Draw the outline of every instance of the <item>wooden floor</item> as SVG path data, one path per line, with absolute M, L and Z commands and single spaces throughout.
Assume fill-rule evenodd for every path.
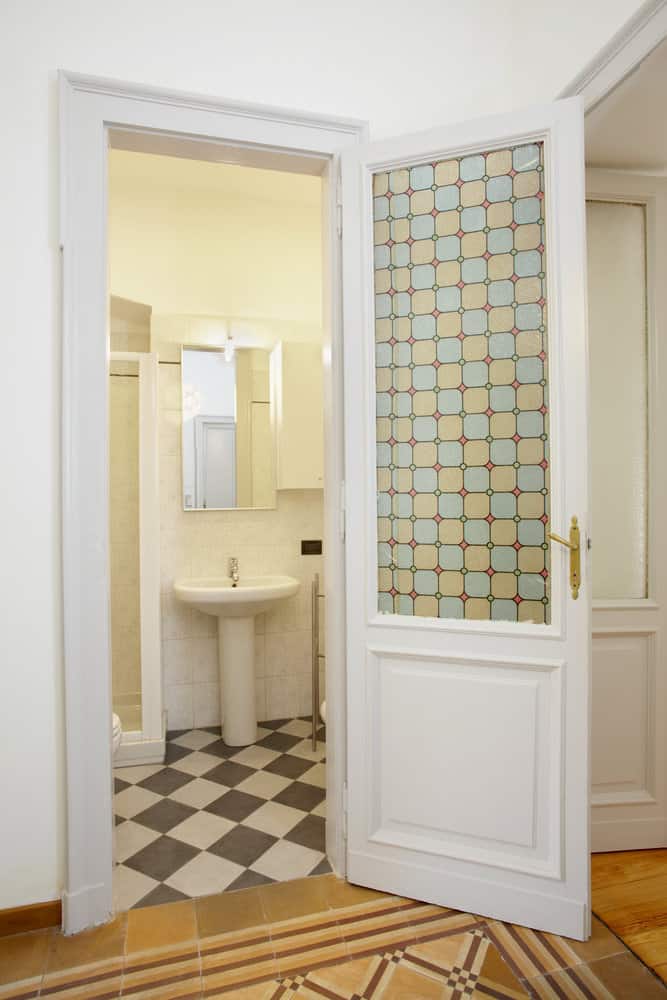
M 624 942 L 634 952 L 667 983 L 667 849 L 596 854 L 592 855 L 592 892 L 593 912 L 605 922 Z

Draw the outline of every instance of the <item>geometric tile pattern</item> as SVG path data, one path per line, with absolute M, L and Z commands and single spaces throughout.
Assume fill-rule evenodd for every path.
M 228 997 L 237 1000 L 456 1000 L 491 998 L 498 1000 L 521 1000 L 525 997 L 573 1000 L 649 1000 L 665 996 L 664 987 L 601 925 L 596 925 L 590 942 L 581 943 L 403 898 L 378 894 L 369 901 L 333 906 L 301 916 L 261 923 L 244 921 L 241 898 L 239 929 L 198 937 L 193 921 L 190 937 L 161 944 L 157 939 L 149 950 L 117 950 L 96 961 L 85 962 L 85 948 L 76 949 L 76 960 L 67 967 L 46 959 L 44 972 L 0 989 L 1 1000 L 47 996 L 71 996 L 89 1000 L 125 996 L 156 1000 L 171 998 Z M 168 934 L 172 925 L 163 909 L 160 919 Z
M 379 609 L 386 612 L 431 617 L 549 623 L 549 578 L 547 532 L 549 512 L 544 192 L 543 143 L 534 143 L 374 174 L 374 217 Z
M 316 752 L 308 738 L 311 723 L 304 719 L 265 721 L 258 730 L 258 743 L 248 747 L 227 747 L 218 728 L 169 733 L 165 765 L 115 768 L 116 866 L 113 874 L 116 910 L 157 904 L 331 871 L 325 852 L 325 729 L 321 728 Z

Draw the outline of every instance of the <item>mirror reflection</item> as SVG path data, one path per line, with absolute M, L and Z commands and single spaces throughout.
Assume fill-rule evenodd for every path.
M 269 351 L 254 348 L 220 349 L 184 347 L 181 356 L 182 401 L 183 504 L 185 509 L 209 509 L 275 507 L 275 490 L 270 398 Z

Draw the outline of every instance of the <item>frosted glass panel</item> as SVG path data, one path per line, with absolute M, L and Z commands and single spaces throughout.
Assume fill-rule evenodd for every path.
M 549 513 L 543 145 L 534 143 L 381 173 L 374 175 L 379 610 L 408 615 L 481 620 L 549 622 L 549 587 L 547 530 Z
M 594 553 L 593 566 L 593 597 L 599 599 L 645 598 L 647 591 L 647 398 L 646 276 L 646 223 L 644 206 L 596 201 L 587 203 L 590 354 L 591 361 L 592 499 Z

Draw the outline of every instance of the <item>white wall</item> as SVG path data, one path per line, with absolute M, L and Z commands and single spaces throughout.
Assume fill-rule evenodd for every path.
M 641 5 L 637 0 L 564 0 L 559 4 L 521 0 L 500 4 L 486 0 L 386 0 L 381 4 L 344 1 L 335 5 L 294 0 L 263 0 L 232 6 L 207 0 L 118 0 L 114 4 L 97 0 L 4 0 L 0 9 L 0 92 L 4 157 L 0 158 L 3 233 L 1 266 L 4 319 L 3 356 L 0 371 L 0 449 L 5 469 L 12 469 L 10 487 L 0 492 L 0 518 L 3 524 L 0 726 L 4 746 L 14 747 L 11 766 L 2 767 L 3 822 L 0 826 L 0 908 L 58 897 L 64 877 L 64 803 L 60 517 L 60 324 L 59 313 L 57 68 L 175 88 L 369 119 L 375 137 L 552 98 Z M 25 404 L 28 377 L 30 409 Z

